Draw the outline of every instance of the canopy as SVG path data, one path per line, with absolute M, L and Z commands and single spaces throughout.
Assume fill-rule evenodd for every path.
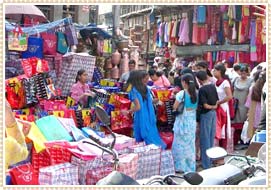
M 56 21 L 50 23 L 37 25 L 32 27 L 22 27 L 23 32 L 28 34 L 29 35 L 34 35 L 40 33 L 45 32 L 51 29 L 57 28 L 58 26 L 70 24 L 72 23 L 72 19 L 70 18 L 66 18 Z M 12 31 L 15 27 L 15 25 L 10 23 L 7 21 L 5 21 L 5 30 L 8 31 Z
M 113 37 L 107 32 L 101 28 L 98 27 L 94 24 L 90 24 L 86 26 L 75 25 L 76 29 L 81 33 L 79 34 L 83 37 L 82 38 L 86 39 L 86 38 L 91 36 L 93 33 L 97 33 L 99 37 L 100 36 L 104 38 L 104 39 L 108 39 Z

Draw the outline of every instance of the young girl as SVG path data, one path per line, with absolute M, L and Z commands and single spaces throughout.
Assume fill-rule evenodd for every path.
M 79 103 L 84 107 L 86 107 L 88 102 L 88 96 L 94 97 L 95 95 L 95 93 L 90 91 L 89 87 L 87 83 L 87 79 L 88 75 L 86 71 L 83 69 L 82 69 L 77 72 L 76 81 L 76 83 L 72 86 L 71 91 L 71 97 L 77 102 L 75 103 Z
M 132 85 L 132 89 L 129 93 L 129 98 L 135 105 L 127 112 L 134 113 L 134 137 L 137 142 L 145 141 L 146 144 L 154 144 L 163 148 L 164 149 L 166 148 L 166 144 L 162 140 L 159 135 L 156 124 L 156 118 L 152 99 L 150 90 L 147 86 L 149 76 L 147 72 L 143 70 L 137 70 L 131 72 L 128 82 Z
M 195 143 L 196 121 L 197 97 L 195 83 L 193 75 L 189 74 L 184 74 L 181 78 L 181 82 L 184 90 L 180 91 L 176 96 L 176 100 L 173 106 L 173 110 L 177 110 L 180 102 L 184 99 L 184 110 L 182 114 L 177 115 L 175 121 L 173 131 L 174 129 L 174 138 L 172 148 L 172 150 L 176 172 L 187 172 L 196 171 L 196 164 L 195 159 L 196 155 L 195 150 Z

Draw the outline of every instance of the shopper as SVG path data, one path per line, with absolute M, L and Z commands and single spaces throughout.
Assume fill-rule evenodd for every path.
M 31 126 L 27 125 L 24 125 L 22 131 L 19 127 L 13 115 L 12 110 L 7 100 L 5 102 L 5 126 L 6 124 L 5 131 L 5 171 L 7 171 L 8 167 L 26 159 L 29 153 L 27 147 L 25 140 L 25 138 L 28 134 L 30 130 Z
M 241 67 L 240 72 L 240 77 L 237 77 L 233 82 L 233 89 L 234 89 L 233 93 L 233 97 L 238 100 L 238 106 L 235 115 L 234 119 L 232 121 L 232 128 L 233 126 L 235 130 L 234 135 L 234 145 L 237 145 L 239 140 L 240 140 L 240 136 L 242 131 L 242 128 L 244 123 L 247 119 L 248 108 L 245 105 L 246 100 L 249 92 L 249 89 L 252 83 L 252 81 L 249 77 L 248 79 L 249 73 L 249 71 L 247 66 L 245 65 Z
M 152 69 L 150 69 L 149 72 L 148 71 L 150 77 L 153 82 L 153 84 L 155 87 L 162 88 L 166 88 L 170 87 L 170 83 L 166 76 L 162 74 L 164 73 L 160 71 L 156 71 Z
M 72 87 L 70 91 L 71 92 L 71 96 L 76 102 L 76 103 L 80 104 L 84 107 L 87 107 L 88 101 L 88 97 L 95 97 L 95 93 L 91 91 L 87 83 L 87 79 L 88 75 L 86 71 L 84 69 L 80 69 L 77 73 L 76 80 L 76 82 Z
M 249 107 L 248 120 L 249 124 L 248 129 L 248 135 L 251 139 L 260 122 L 261 110 L 262 91 L 264 85 L 266 81 L 266 71 L 262 71 L 259 76 L 259 77 L 256 82 L 255 85 L 252 86 L 245 105 L 248 109 Z
M 218 96 L 215 85 L 211 83 L 209 79 L 206 71 L 199 71 L 195 74 L 201 86 L 199 90 L 199 101 L 198 105 L 200 124 L 200 146 L 201 154 L 202 166 L 205 170 L 206 169 L 211 167 L 211 162 L 210 158 L 207 157 L 206 152 L 207 149 L 213 147 L 215 135 L 216 127 L 216 110 L 217 106 Z
M 216 78 L 214 77 L 213 76 L 210 71 L 208 67 L 208 63 L 205 61 L 200 61 L 196 63 L 197 72 L 198 71 L 206 71 L 207 73 L 207 77 L 208 81 L 209 81 L 213 84 L 217 83 L 216 82 Z
M 175 168 L 176 172 L 191 172 L 196 170 L 196 157 L 195 146 L 196 120 L 197 98 L 195 83 L 193 75 L 189 74 L 185 74 L 181 77 L 182 85 L 184 89 L 178 93 L 177 93 L 175 102 L 172 109 L 176 111 L 180 103 L 184 99 L 184 110 L 182 114 L 178 114 L 175 120 L 173 129 L 174 133 L 174 138 L 172 148 L 172 152 L 174 160 Z
M 162 140 L 159 135 L 156 124 L 156 117 L 150 90 L 147 86 L 148 80 L 149 80 L 149 76 L 147 72 L 143 70 L 136 70 L 132 71 L 128 80 L 132 87 L 131 91 L 129 93 L 129 99 L 133 102 L 134 106 L 127 112 L 134 114 L 134 137 L 137 142 L 145 141 L 146 144 L 154 144 L 163 148 L 164 149 L 166 148 L 166 144 Z
M 136 64 L 135 59 L 134 61 L 133 59 L 129 61 L 129 71 L 125 73 L 121 74 L 123 75 L 121 76 L 119 81 L 125 83 L 126 83 L 129 77 L 131 71 L 135 70 Z
M 218 104 L 217 115 L 216 136 L 216 140 L 215 138 L 216 143 L 226 149 L 229 153 L 233 151 L 233 141 L 231 133 L 231 121 L 228 102 L 232 99 L 232 96 L 231 85 L 228 78 L 225 73 L 226 73 L 226 68 L 223 63 L 218 63 L 220 64 L 215 65 L 213 73 L 217 80 L 216 83 L 216 87 L 219 99 Z

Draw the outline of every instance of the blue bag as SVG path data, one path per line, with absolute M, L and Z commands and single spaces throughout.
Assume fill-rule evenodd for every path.
M 56 32 L 57 38 L 57 52 L 61 54 L 63 54 L 67 53 L 68 49 L 68 45 L 66 39 L 65 34 L 61 32 Z
M 43 39 L 38 37 L 34 37 L 30 36 L 29 38 L 28 36 L 28 46 L 26 51 L 22 52 L 22 58 L 27 58 L 36 57 L 42 59 L 43 57 Z

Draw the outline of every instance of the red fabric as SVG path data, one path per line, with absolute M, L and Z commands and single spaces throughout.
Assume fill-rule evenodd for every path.
M 44 43 L 43 44 L 43 51 L 45 55 L 56 55 L 57 43 L 57 38 L 55 34 L 43 33 L 41 35 L 43 39 Z
M 221 131 L 223 126 L 226 125 L 227 121 L 227 114 L 219 105 L 218 108 L 216 110 L 217 117 L 216 128 L 216 137 L 217 139 L 221 139 Z
M 172 132 L 160 132 L 160 136 L 162 140 L 166 143 L 167 147 L 167 149 L 171 149 L 173 141 L 173 138 L 174 136 Z

